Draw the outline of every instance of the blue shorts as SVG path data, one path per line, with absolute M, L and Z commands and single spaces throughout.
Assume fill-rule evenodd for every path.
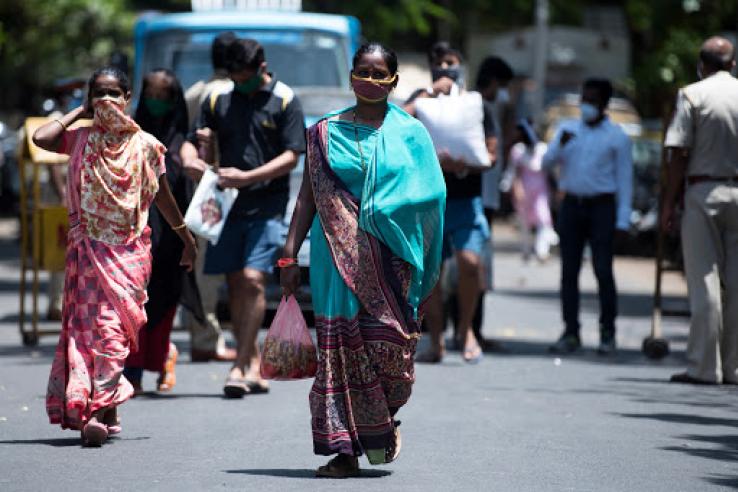
M 225 224 L 217 245 L 208 244 L 205 259 L 204 274 L 224 274 L 238 271 L 248 268 L 267 273 L 272 273 L 282 241 L 282 234 L 283 224 L 277 219 L 250 219 L 236 218 L 231 221 L 230 217 Z
M 485 244 L 490 239 L 490 232 L 488 223 L 484 213 L 481 197 L 455 198 L 447 200 L 444 225 L 443 242 L 443 260 L 451 257 L 454 252 L 464 250 L 481 255 Z

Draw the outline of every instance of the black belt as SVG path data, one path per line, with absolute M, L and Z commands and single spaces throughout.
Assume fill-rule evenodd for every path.
M 615 202 L 615 193 L 603 193 L 591 195 L 579 195 L 566 192 L 564 200 L 582 205 L 586 204 L 605 203 Z

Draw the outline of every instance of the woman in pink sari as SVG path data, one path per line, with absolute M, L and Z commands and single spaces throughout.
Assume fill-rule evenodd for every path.
M 32 138 L 43 149 L 69 154 L 68 202 L 70 227 L 67 250 L 62 330 L 51 370 L 46 399 L 47 410 L 51 423 L 82 431 L 83 445 L 100 446 L 111 433 L 121 432 L 116 407 L 132 396 L 133 388 L 122 374 L 125 361 L 131 349 L 136 347 L 138 330 L 146 323 L 146 288 L 151 271 L 150 232 L 147 226 L 148 209 L 154 203 L 185 244 L 180 264 L 191 270 L 196 253 L 195 241 L 185 226 L 164 175 L 165 147 L 152 136 L 144 131 L 124 112 L 131 95 L 127 77 L 116 68 L 103 68 L 94 73 L 89 82 L 89 96 L 85 105 L 39 128 Z M 69 130 L 68 126 L 83 117 L 93 117 L 93 126 Z

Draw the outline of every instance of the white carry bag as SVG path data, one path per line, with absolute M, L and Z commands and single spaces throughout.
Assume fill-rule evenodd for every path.
M 471 167 L 488 168 L 492 166 L 486 146 L 484 128 L 484 115 L 483 100 L 481 94 L 477 92 L 460 92 L 455 84 L 450 95 L 442 95 L 432 98 L 416 98 L 415 105 L 417 118 L 424 124 L 432 139 L 437 152 L 447 152 L 451 157 L 461 160 Z
M 218 183 L 218 173 L 208 168 L 204 173 L 200 181 L 188 208 L 184 219 L 187 226 L 192 232 L 209 240 L 211 244 L 216 245 L 218 241 L 227 217 L 238 195 L 238 189 L 232 188 L 219 188 Z

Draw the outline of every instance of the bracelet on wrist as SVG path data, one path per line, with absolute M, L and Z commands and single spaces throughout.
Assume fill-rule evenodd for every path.
M 278 268 L 284 268 L 292 266 L 299 266 L 298 260 L 299 259 L 290 257 L 285 257 L 287 258 L 282 258 L 278 259 L 277 264 Z
M 65 130 L 66 132 L 67 128 L 67 125 L 66 125 L 59 119 L 55 119 L 54 121 L 59 124 L 60 124 L 64 131 Z
M 187 227 L 186 223 L 183 222 L 183 223 L 177 226 L 173 226 L 171 229 L 175 231 L 181 230 Z

